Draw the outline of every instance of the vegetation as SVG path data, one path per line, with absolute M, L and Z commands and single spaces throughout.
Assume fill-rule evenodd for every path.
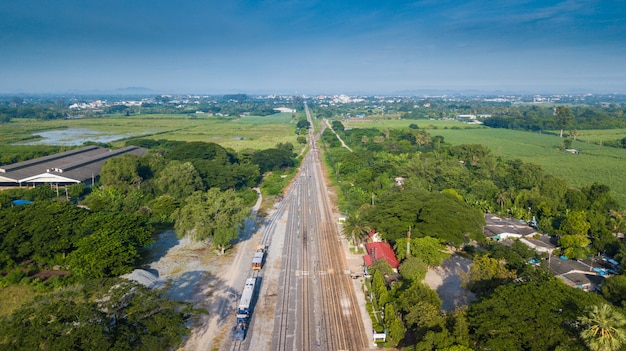
M 113 279 L 112 280 L 92 281 L 74 286 L 69 289 L 40 296 L 33 301 L 22 306 L 0 321 L 0 344 L 4 348 L 14 350 L 130 350 L 169 350 L 178 346 L 189 331 L 184 324 L 196 313 L 186 304 L 165 299 L 159 293 L 129 281 Z
M 617 255 L 622 245 L 613 235 L 622 222 L 618 203 L 612 197 L 609 187 L 593 182 L 578 188 L 544 170 L 541 166 L 519 160 L 508 160 L 495 156 L 489 148 L 478 144 L 450 145 L 442 137 L 418 128 L 396 129 L 341 128 L 336 120 L 333 127 L 354 152 L 346 150 L 332 133 L 326 133 L 322 136 L 332 179 L 338 189 L 341 211 L 347 213 L 345 233 L 358 243 L 372 229 L 393 245 L 401 263 L 397 275 L 376 263 L 369 269 L 373 272 L 367 294 L 371 294 L 372 312 L 384 310 L 384 318 L 377 317 L 380 325 L 388 329 L 389 345 L 418 350 L 464 349 L 535 350 L 585 350 L 577 320 L 588 306 L 607 302 L 601 296 L 570 288 L 551 276 L 544 268 L 528 264 L 529 259 L 539 256 L 519 241 L 508 247 L 495 243 L 486 243 L 482 233 L 483 213 L 491 212 L 524 220 L 537 219 L 540 230 L 560 238 L 563 252 L 574 257 L 583 257 L 600 252 Z M 475 256 L 469 272 L 463 278 L 465 287 L 475 293 L 479 300 L 465 309 L 441 312 L 441 301 L 436 294 L 421 282 L 427 266 L 440 264 L 446 256 L 443 245 L 468 249 L 467 253 Z M 621 303 L 619 280 L 605 289 L 606 295 Z M 407 255 L 407 233 L 411 230 L 410 255 Z M 389 331 L 392 324 L 396 329 L 404 328 L 404 334 Z M 386 320 L 387 311 L 395 314 Z
M 622 345 L 626 344 L 626 317 L 621 313 L 608 304 L 603 304 L 599 305 L 587 306 L 584 316 L 578 317 L 584 328 L 581 333 L 581 337 L 592 351 L 616 351 L 621 349 Z
M 46 349 L 107 350 L 127 349 L 165 350 L 179 347 L 197 311 L 190 310 L 187 305 L 167 300 L 157 292 L 115 278 L 139 266 L 156 230 L 175 227 L 180 235 L 212 243 L 218 252 L 224 253 L 238 236 L 240 228 L 257 196 L 250 188 L 259 185 L 264 178 L 261 172 L 286 173 L 297 163 L 291 142 L 278 143 L 268 150 L 245 148 L 238 152 L 214 143 L 143 138 L 124 141 L 126 145 L 136 145 L 150 149 L 143 157 L 127 155 L 109 160 L 104 164 L 98 185 L 88 190 L 81 185 L 64 187 L 60 194 L 49 186 L 6 190 L 0 193 L 0 288 L 23 292 L 24 299 L 2 302 L 4 318 L 0 323 L 0 347 L 16 350 Z M 3 161 L 14 162 L 66 150 L 59 148 L 16 147 L 4 148 L 0 156 Z M 293 134 L 296 125 L 290 125 L 294 115 L 269 116 L 266 125 L 277 123 Z M 113 117 L 121 128 L 136 123 L 145 130 L 146 120 Z M 160 115 L 151 115 L 154 120 L 179 129 L 181 121 L 197 123 L 198 119 L 160 120 Z M 245 130 L 263 129 L 262 121 L 247 116 Z M 112 123 L 90 118 L 75 120 L 83 126 Z M 5 125 L 10 132 L 26 121 L 15 117 Z M 240 117 L 229 119 L 214 119 L 212 128 L 221 123 L 237 124 Z M 287 183 L 280 181 L 268 182 L 279 194 Z M 35 200 L 31 205 L 14 206 L 11 201 L 17 199 Z M 43 123 L 61 123 L 59 119 L 35 122 L 41 129 Z
M 311 103 L 317 129 L 321 118 L 331 118 L 333 128 L 352 150 L 344 149 L 335 135 L 327 130 L 322 136 L 322 145 L 331 178 L 338 190 L 340 210 L 347 215 L 344 231 L 357 246 L 372 229 L 392 244 L 401 262 L 397 274 L 383 259 L 374 262 L 366 286 L 375 329 L 388 332 L 388 346 L 414 350 L 616 350 L 624 344 L 623 302 L 626 283 L 621 274 L 606 280 L 600 296 L 569 288 L 542 268 L 527 264 L 538 255 L 519 241 L 510 246 L 485 242 L 481 230 L 485 211 L 528 221 L 535 216 L 540 230 L 558 238 L 563 253 L 574 258 L 603 252 L 626 262 L 626 246 L 615 237 L 624 227 L 622 175 L 624 164 L 621 151 L 594 144 L 597 138 L 584 140 L 590 128 L 624 127 L 624 98 L 608 96 L 609 102 L 587 98 L 561 97 L 559 106 L 529 104 L 523 97 L 513 103 L 454 98 L 400 98 L 387 101 L 370 98 L 355 104 Z M 0 99 L 1 144 L 31 139 L 38 131 L 51 128 L 80 127 L 126 134 L 127 139 L 110 145 L 135 144 L 151 150 L 143 157 L 127 156 L 105 163 L 98 188 L 71 188 L 64 199 L 47 186 L 3 192 L 0 197 L 0 284 L 31 293 L 0 321 L 0 345 L 12 349 L 169 349 L 178 347 L 195 312 L 152 291 L 114 278 L 137 267 L 155 228 L 175 227 L 179 234 L 211 242 L 220 253 L 229 247 L 256 196 L 249 188 L 260 185 L 262 193 L 279 197 L 298 163 L 293 150 L 300 129 L 312 127 L 303 120 L 301 98 L 258 99 L 238 94 L 192 102 L 166 96 L 149 97 L 137 107 L 109 104 L 103 109 L 69 109 L 69 101 L 48 101 L 40 105 L 24 99 Z M 422 281 L 429 266 L 440 265 L 452 249 L 475 259 L 463 283 L 479 297 L 470 306 L 442 312 L 442 300 Z M 60 148 L 6 147 L 0 153 L 0 162 L 6 163 L 64 150 Z M 484 120 L 491 128 L 443 121 L 465 113 L 492 115 Z M 276 106 L 294 107 L 298 113 L 271 114 Z M 12 206 L 11 199 L 34 199 L 34 205 Z M 345 119 L 358 115 L 373 120 L 345 123 Z M 568 146 L 581 150 L 578 156 L 561 151 Z M 68 199 L 84 204 L 90 209 L 75 207 Z M 412 232 L 408 253 L 406 232 Z M 598 182 L 598 169 L 605 178 Z

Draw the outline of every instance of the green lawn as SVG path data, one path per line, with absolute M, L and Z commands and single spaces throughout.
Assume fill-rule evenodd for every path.
M 507 159 L 518 159 L 540 165 L 546 172 L 568 180 L 571 184 L 577 187 L 587 186 L 595 182 L 608 185 L 612 189 L 612 194 L 620 203 L 622 207 L 626 207 L 626 183 L 624 179 L 626 172 L 626 149 L 621 149 L 601 146 L 594 143 L 577 141 L 571 146 L 579 150 L 580 154 L 573 154 L 558 150 L 558 146 L 562 143 L 562 139 L 554 135 L 502 129 L 494 129 L 472 126 L 452 121 L 399 120 L 379 121 L 372 122 L 345 123 L 346 127 L 362 127 L 401 128 L 413 123 L 417 124 L 421 129 L 426 129 L 432 135 L 442 135 L 445 141 L 452 144 L 482 144 L 490 148 L 494 155 Z M 579 131 L 579 139 L 594 141 L 588 137 L 592 135 L 596 138 L 613 135 L 612 139 L 617 139 L 618 132 L 614 130 L 605 130 L 601 131 Z M 433 127 L 428 129 L 429 124 Z

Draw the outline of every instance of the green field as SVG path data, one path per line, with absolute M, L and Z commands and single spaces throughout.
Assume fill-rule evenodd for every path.
M 611 188 L 612 194 L 620 203 L 622 207 L 626 207 L 626 183 L 624 179 L 626 172 L 626 149 L 621 149 L 601 146 L 590 142 L 576 141 L 571 146 L 579 150 L 581 154 L 573 154 L 558 150 L 558 146 L 562 143 L 562 139 L 554 135 L 502 129 L 494 129 L 472 126 L 452 121 L 427 121 L 395 120 L 387 121 L 379 120 L 370 122 L 345 123 L 345 127 L 354 127 L 401 128 L 413 123 L 426 130 L 432 135 L 442 135 L 445 141 L 452 144 L 482 144 L 490 148 L 495 156 L 499 156 L 505 159 L 520 159 L 526 162 L 538 164 L 548 173 L 566 179 L 573 185 L 577 187 L 587 186 L 595 182 L 607 185 Z M 579 131 L 579 138 L 584 140 L 600 140 L 604 134 L 607 138 L 616 139 L 616 130 L 588 131 Z M 582 139 L 592 135 L 594 139 Z
M 265 149 L 270 148 L 281 142 L 289 142 L 296 145 L 295 124 L 291 119 L 291 114 L 285 113 L 262 117 L 252 116 L 238 118 L 230 121 L 204 115 L 197 116 L 181 115 L 141 115 L 128 117 L 124 116 L 62 120 L 41 121 L 22 119 L 15 119 L 10 123 L 0 125 L 0 145 L 35 141 L 32 136 L 38 132 L 68 128 L 83 128 L 98 132 L 93 136 L 119 136 L 125 138 L 134 138 L 165 139 L 174 140 L 214 142 L 228 148 L 239 150 L 248 148 L 257 149 Z M 110 142 L 117 146 L 123 145 L 124 140 Z
M 610 129 L 606 130 L 579 130 L 577 138 L 582 141 L 586 141 L 600 144 L 603 142 L 611 142 L 616 140 L 620 140 L 626 136 L 626 129 Z
M 350 127 L 359 128 L 373 128 L 384 129 L 405 128 L 412 124 L 416 124 L 421 129 L 429 130 L 443 128 L 487 128 L 480 125 L 472 125 L 451 120 L 425 120 L 423 119 L 419 120 L 397 119 L 351 119 L 342 122 L 346 128 Z

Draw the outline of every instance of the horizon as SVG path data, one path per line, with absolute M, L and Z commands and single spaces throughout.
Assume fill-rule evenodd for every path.
M 620 0 L 574 0 L 558 1 L 512 0 L 495 3 L 483 0 L 437 2 L 430 0 L 383 3 L 371 1 L 269 1 L 235 0 L 224 3 L 188 0 L 155 4 L 146 0 L 85 3 L 75 0 L 61 0 L 51 3 L 26 0 L 0 4 L 0 90 L 0 94 L 64 94 L 76 92 L 112 91 L 124 87 L 142 87 L 163 94 L 227 94 L 234 93 L 290 95 L 344 94 L 351 95 L 393 95 L 414 91 L 467 91 L 527 94 L 626 94 L 626 21 L 626 7 Z

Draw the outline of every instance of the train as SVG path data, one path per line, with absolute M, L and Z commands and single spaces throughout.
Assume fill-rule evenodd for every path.
M 232 330 L 232 341 L 243 341 L 246 337 L 254 304 L 255 296 L 255 292 L 257 281 L 257 277 L 247 278 L 237 309 L 236 316 L 236 324 Z M 267 246 L 263 245 L 259 245 L 257 248 L 252 261 L 251 270 L 256 271 L 261 270 L 263 267 Z
M 233 332 L 232 339 L 235 341 L 241 341 L 245 339 L 247 330 L 247 326 L 246 322 L 242 321 L 239 321 L 235 327 L 233 327 Z
M 255 291 L 256 285 L 256 277 L 247 279 L 237 308 L 236 321 L 236 325 L 233 329 L 232 339 L 236 341 L 239 340 L 244 340 L 247 333 L 247 331 L 254 304 Z
M 237 322 L 241 321 L 248 322 L 249 319 L 252 312 L 254 295 L 256 283 L 256 278 L 247 278 L 242 295 L 238 306 L 237 313 Z
M 266 247 L 263 245 L 257 247 L 257 250 L 254 255 L 252 262 L 252 270 L 261 270 L 263 265 L 263 263 L 265 256 Z

